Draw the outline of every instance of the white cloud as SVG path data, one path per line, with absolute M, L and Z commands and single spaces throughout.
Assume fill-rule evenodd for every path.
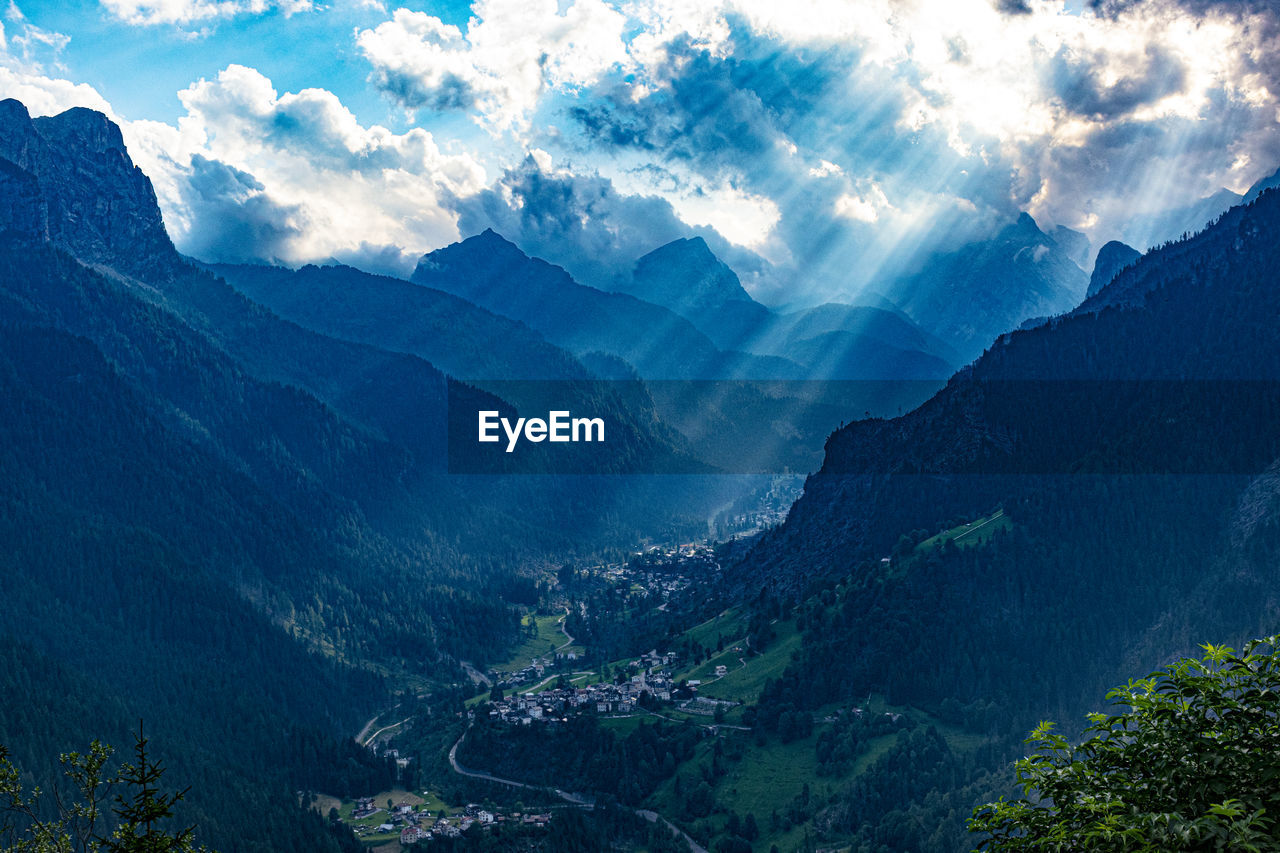
M 447 201 L 477 191 L 485 181 L 484 169 L 471 155 L 444 152 L 429 132 L 416 128 L 398 135 L 381 126 L 363 127 L 332 93 L 319 88 L 279 95 L 266 77 L 253 69 L 232 64 L 212 80 L 200 80 L 178 94 L 186 112 L 175 127 L 150 121 L 130 124 L 130 144 L 136 160 L 154 178 L 172 235 L 180 248 L 198 243 L 217 181 L 206 180 L 214 173 L 209 161 L 235 170 L 236 180 L 222 182 L 228 193 L 217 196 L 219 215 L 225 215 L 226 194 L 246 205 L 251 199 L 258 210 L 288 210 L 295 223 L 306 223 L 274 238 L 271 259 L 292 263 L 367 253 L 371 247 L 396 246 L 405 253 L 405 265 L 422 252 L 457 238 L 456 218 Z
M 0 65 L 0 97 L 17 99 L 23 103 L 32 115 L 50 115 L 62 112 L 74 106 L 83 106 L 99 110 L 111 115 L 110 106 L 104 97 L 91 86 L 28 72 L 5 65 Z
M 883 193 L 878 186 L 873 183 L 864 193 L 846 193 L 841 195 L 836 199 L 834 207 L 835 215 L 845 218 L 866 223 L 874 223 L 879 220 L 881 211 L 889 209 L 889 204 Z
M 817 178 L 843 175 L 844 171 L 840 166 L 827 160 L 822 159 L 817 167 L 811 167 L 808 171 L 809 176 Z M 795 148 L 793 142 L 790 147 Z
M 279 95 L 265 76 L 250 68 L 231 65 L 212 80 L 200 80 L 178 94 L 187 112 L 176 124 L 122 119 L 95 88 L 50 76 L 7 55 L 0 56 L 0 96 L 20 99 L 33 115 L 53 115 L 77 105 L 99 110 L 120 125 L 132 159 L 152 179 L 169 233 L 180 250 L 223 260 L 274 260 L 294 264 L 328 259 L 363 260 L 386 272 L 407 272 L 420 254 L 459 238 L 452 198 L 474 193 L 485 184 L 485 172 L 475 157 L 443 150 L 429 132 L 417 128 L 398 134 L 378 125 L 363 127 L 332 93 L 319 88 Z
M 272 10 L 278 10 L 287 16 L 300 12 L 309 11 L 315 8 L 310 0 L 99 0 L 104 8 L 111 14 L 127 23 L 145 25 L 176 24 L 181 25 L 205 22 L 245 15 L 260 15 Z
M 391 20 L 357 33 L 357 44 L 374 68 L 373 82 L 411 109 L 468 108 L 487 126 L 499 130 L 524 127 L 544 92 L 569 90 L 595 83 L 605 71 L 628 62 L 628 56 L 622 36 L 626 18 L 601 0 L 576 0 L 561 13 L 555 0 L 477 0 L 465 32 L 426 13 L 398 8 Z

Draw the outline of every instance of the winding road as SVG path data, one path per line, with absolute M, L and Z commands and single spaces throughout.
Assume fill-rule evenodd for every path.
M 486 772 L 467 769 L 457 761 L 457 752 L 470 729 L 469 726 L 453 745 L 448 754 L 449 763 L 453 771 L 461 775 L 507 786 L 538 791 L 549 791 L 571 805 L 586 809 L 593 809 L 594 802 L 581 794 L 573 793 L 557 788 L 538 786 L 495 776 Z M 650 823 L 661 821 L 675 835 L 683 839 L 687 844 L 691 853 L 708 853 L 708 851 L 677 826 L 657 812 L 646 809 L 631 809 L 634 813 Z
M 378 736 L 384 732 L 397 727 L 411 720 L 412 716 L 400 721 L 383 727 L 374 732 L 362 741 L 358 739 L 362 746 L 367 746 L 371 743 L 376 740 Z M 374 721 L 371 719 L 370 724 Z M 366 731 L 368 726 L 366 724 Z
M 556 648 L 557 652 L 571 645 L 575 642 L 575 638 L 570 635 L 566 628 L 567 618 L 570 613 L 568 606 L 566 606 L 564 615 L 560 619 L 558 623 L 561 632 L 566 638 L 566 642 Z

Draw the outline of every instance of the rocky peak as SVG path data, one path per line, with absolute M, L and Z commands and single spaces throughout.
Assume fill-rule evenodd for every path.
M 736 274 L 716 256 L 700 236 L 672 241 L 644 255 L 636 263 L 630 284 L 622 289 L 638 297 L 679 311 L 691 309 L 710 309 L 732 302 L 752 302 L 750 295 L 743 288 Z
M 91 109 L 76 107 L 54 116 L 36 118 L 33 123 L 36 129 L 45 140 L 55 147 L 67 150 L 102 153 L 113 149 L 128 157 L 122 134 L 118 126 L 102 113 Z
M 6 171 L 8 186 L 19 182 L 27 195 L 36 194 L 41 204 L 13 204 L 4 210 L 12 228 L 30 233 L 41 233 L 86 262 L 103 264 L 129 274 L 152 274 L 170 267 L 180 259 L 165 230 L 152 183 L 130 159 L 119 127 L 100 112 L 77 107 L 55 116 L 32 119 L 23 104 L 11 99 L 0 102 L 0 157 L 12 167 Z M 22 178 L 14 168 L 30 177 Z
M 1099 251 L 1094 266 L 1087 293 L 1091 297 L 1109 284 L 1121 270 L 1133 263 L 1141 257 L 1141 253 L 1121 241 L 1108 241 Z

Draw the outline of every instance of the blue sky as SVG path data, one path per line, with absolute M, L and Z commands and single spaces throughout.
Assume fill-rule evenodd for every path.
M 600 286 L 641 254 L 673 238 L 702 233 L 760 299 L 777 305 L 849 298 L 916 264 L 923 253 L 984 237 L 1028 210 L 1044 229 L 1060 224 L 1086 232 L 1097 248 L 1143 214 L 1190 203 L 1223 187 L 1239 191 L 1280 166 L 1280 50 L 1273 4 L 1198 0 L 1109 0 L 1098 7 L 1037 0 L 575 0 L 397 3 L 393 0 L 29 0 L 7 6 L 0 62 L 0 95 L 20 98 L 38 115 L 80 105 L 103 109 L 121 124 L 133 158 L 153 179 L 169 229 L 180 249 L 207 260 L 301 263 L 335 258 L 374 270 L 407 273 L 420 254 L 489 227 Z

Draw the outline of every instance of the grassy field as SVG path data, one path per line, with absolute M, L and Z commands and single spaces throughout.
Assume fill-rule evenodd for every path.
M 742 749 L 742 759 L 724 762 L 725 773 L 713 787 L 718 806 L 742 815 L 753 814 L 762 836 L 753 844 L 756 851 L 768 851 L 772 844 L 785 851 L 803 849 L 807 832 L 814 829 L 807 821 L 785 829 L 785 823 L 774 830 L 769 817 L 776 811 L 782 816 L 808 782 L 812 796 L 820 800 L 840 790 L 865 773 L 897 743 L 902 732 L 885 734 L 868 740 L 846 774 L 836 777 L 818 777 L 816 746 L 818 738 L 830 723 L 816 722 L 812 736 L 786 744 L 774 737 L 758 746 L 750 732 L 722 732 L 726 754 Z M 909 714 L 922 726 L 935 726 L 954 751 L 968 752 L 978 748 L 987 739 L 946 723 L 917 709 L 889 705 L 882 696 L 873 694 L 857 702 L 868 714 L 879 715 L 888 712 Z M 657 810 L 678 820 L 685 810 L 685 798 L 676 796 L 672 780 L 661 785 L 650 801 Z M 679 771 L 687 783 L 698 778 L 711 763 L 714 740 L 699 745 L 697 755 Z M 798 640 L 792 625 L 789 631 L 780 635 L 774 646 L 778 660 L 768 661 L 756 673 L 756 678 L 767 669 L 780 669 L 791 645 Z M 814 712 L 817 719 L 849 706 L 847 702 L 826 706 Z M 716 828 L 724 826 L 721 815 L 706 818 Z M 842 849 L 838 843 L 832 849 Z
M 815 784 L 816 778 L 815 736 L 787 744 L 774 740 L 763 746 L 748 749 L 742 761 L 732 765 L 717 792 L 719 799 L 728 807 L 743 814 L 754 813 L 758 822 L 766 820 L 772 811 L 788 803 L 800 794 L 805 783 Z
M 720 629 L 706 623 L 693 630 L 711 634 L 712 647 L 717 635 L 725 639 L 725 648 L 701 663 L 676 674 L 676 678 L 702 681 L 697 691 L 703 696 L 739 702 L 755 703 L 767 680 L 779 678 L 790 661 L 792 654 L 800 648 L 801 637 L 793 622 L 779 622 L 774 625 L 776 636 L 760 655 L 747 655 L 744 634 L 731 635 L 720 633 Z M 736 627 L 745 632 L 745 620 L 731 618 L 722 622 L 720 627 Z M 718 679 L 714 674 L 718 665 L 725 665 L 729 672 Z
M 620 737 L 625 737 L 643 724 L 652 724 L 658 721 L 655 718 L 639 714 L 625 717 L 605 717 L 600 719 L 600 727 L 610 730 Z
M 511 656 L 506 662 L 495 663 L 494 668 L 503 671 L 516 671 L 529 665 L 534 658 L 545 656 L 566 642 L 566 637 L 560 629 L 560 622 L 564 615 L 559 613 L 547 615 L 526 614 L 523 621 L 523 626 L 535 625 L 535 633 L 512 651 Z M 576 652 L 580 654 L 583 650 L 581 646 L 572 645 L 560 650 L 564 652 Z
M 816 733 L 809 738 L 784 745 L 774 739 L 760 748 L 744 741 L 745 752 L 741 761 L 728 763 L 726 773 L 714 788 L 718 805 L 744 815 L 753 814 L 762 835 L 755 845 L 756 850 L 765 851 L 774 843 L 782 850 L 800 850 L 806 828 L 802 823 L 788 831 L 770 831 L 770 816 L 775 810 L 782 812 L 801 792 L 807 781 L 810 785 L 838 783 L 846 780 L 816 780 Z M 685 807 L 683 798 L 675 795 L 673 782 L 665 782 L 654 796 L 655 807 L 661 812 L 679 818 Z M 698 757 L 681 769 L 687 780 L 693 776 L 695 767 L 710 764 L 712 745 L 700 745 Z M 732 738 L 750 738 L 746 733 L 734 733 Z M 722 826 L 724 821 L 714 816 L 711 821 Z
M 726 643 L 732 638 L 739 639 L 745 636 L 747 630 L 748 618 L 741 608 L 734 607 L 684 632 L 687 637 L 707 648 L 714 648 L 718 637 L 724 639 Z
M 957 547 L 974 547 L 986 544 L 995 533 L 1011 529 L 1012 523 L 1002 509 L 987 516 L 942 532 L 921 542 L 915 549 L 915 554 L 924 554 L 941 546 L 946 539 L 951 539 Z

